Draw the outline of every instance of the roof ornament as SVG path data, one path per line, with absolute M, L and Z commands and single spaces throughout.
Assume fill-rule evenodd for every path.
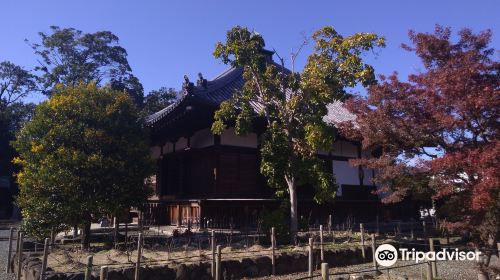
M 205 90 L 207 87 L 207 80 L 205 79 L 204 78 L 201 72 L 199 73 L 198 74 L 197 86 L 200 86 L 204 88 Z
M 182 88 L 187 90 L 190 91 L 192 89 L 193 85 L 192 81 L 191 83 L 187 75 L 184 75 L 184 81 L 182 87 Z

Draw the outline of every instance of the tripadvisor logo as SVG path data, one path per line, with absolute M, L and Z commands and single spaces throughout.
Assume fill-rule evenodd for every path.
M 389 244 L 383 244 L 378 247 L 375 252 L 375 259 L 378 264 L 382 266 L 387 267 L 394 265 L 397 262 L 398 258 L 398 253 L 395 247 Z
M 469 251 L 470 252 L 460 251 L 457 249 L 451 249 L 443 248 L 442 250 L 435 252 L 416 251 L 414 248 L 410 250 L 406 248 L 400 248 L 399 251 L 393 246 L 389 244 L 382 244 L 375 250 L 375 260 L 380 265 L 386 267 L 394 265 L 397 261 L 399 255 L 403 261 L 413 260 L 417 263 L 425 261 L 434 261 L 438 260 L 441 261 L 445 260 L 468 261 L 478 261 L 480 258 L 481 252 Z

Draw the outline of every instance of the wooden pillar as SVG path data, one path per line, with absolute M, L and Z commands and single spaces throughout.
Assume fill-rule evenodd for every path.
M 312 276 L 313 274 L 313 238 L 309 238 L 308 256 L 308 276 Z
M 276 246 L 275 241 L 276 243 L 275 234 L 275 229 L 273 226 L 271 229 L 271 237 L 272 255 L 271 261 L 272 265 L 272 275 L 276 275 L 276 270 L 275 272 L 276 267 L 276 263 L 275 252 Z
M 362 222 L 360 225 L 361 242 L 361 246 L 362 252 L 363 261 L 366 257 L 365 252 L 365 245 L 364 230 L 364 226 Z
M 13 236 L 14 228 L 12 227 L 10 228 L 9 241 L 8 249 L 7 260 L 6 269 L 6 273 L 9 273 L 10 271 L 10 267 L 12 251 Z
M 142 239 L 143 241 L 142 233 L 139 233 L 138 237 L 137 252 L 137 258 L 135 266 L 135 280 L 139 280 L 140 276 L 140 269 L 142 254 Z
M 43 280 L 45 279 L 45 274 L 47 266 L 48 253 L 49 247 L 49 238 L 45 238 L 43 255 L 42 262 L 42 267 L 40 275 L 40 279 Z
M 182 215 L 181 211 L 182 209 L 180 205 L 180 204 L 177 204 L 177 226 L 183 225 L 182 224 Z
M 213 229 L 211 232 L 211 243 L 212 255 L 211 270 L 212 278 L 215 279 L 216 258 L 216 247 L 215 232 Z
M 19 231 L 18 234 L 18 239 L 17 258 L 17 269 L 16 280 L 20 280 L 21 278 L 22 267 L 23 247 L 23 233 Z
M 221 246 L 219 245 L 218 244 L 216 248 L 217 254 L 216 262 L 215 277 L 216 280 L 222 280 L 222 275 L 221 258 Z
M 100 269 L 100 279 L 98 280 L 107 280 L 108 276 L 108 266 L 102 266 Z
M 321 266 L 321 274 L 322 280 L 329 280 L 329 267 L 328 263 L 322 263 Z
M 376 248 L 376 239 L 375 234 L 371 234 L 372 244 L 372 252 L 373 266 L 376 272 L 378 272 L 378 264 L 376 260 L 375 254 Z
M 321 262 L 324 262 L 324 251 L 323 234 L 323 225 L 320 225 L 320 256 Z
M 92 275 L 91 277 L 93 262 L 93 256 L 91 255 L 87 257 L 87 264 L 84 277 L 85 280 L 91 280 Z
M 188 230 L 191 230 L 192 222 L 192 208 L 190 203 L 188 206 L 187 213 L 188 217 L 187 218 L 187 222 Z
M 437 269 L 437 265 L 436 260 L 432 260 L 434 261 L 431 261 L 432 275 L 433 278 L 437 278 L 438 276 Z M 435 252 L 434 241 L 434 239 L 430 238 L 429 239 L 429 248 L 431 252 Z

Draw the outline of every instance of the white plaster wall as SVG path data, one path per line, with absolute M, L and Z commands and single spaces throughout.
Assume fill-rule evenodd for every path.
M 341 161 L 333 160 L 332 163 L 333 173 L 336 179 L 336 182 L 339 187 L 337 195 L 342 196 L 342 192 L 341 185 L 345 184 L 346 185 L 359 185 L 360 181 L 359 180 L 358 168 L 350 165 L 348 161 Z M 372 169 L 367 168 L 363 168 L 364 174 L 363 184 L 366 186 L 370 186 L 373 185 L 372 178 Z
M 250 133 L 244 136 L 237 136 L 234 131 L 233 127 L 227 129 L 222 133 L 221 138 L 221 145 L 237 146 L 242 147 L 246 147 L 257 148 L 258 143 L 257 139 L 257 135 L 254 133 Z
M 200 130 L 194 133 L 192 137 L 191 138 L 191 147 L 194 148 L 201 148 L 208 147 L 214 145 L 214 136 L 211 132 L 209 128 L 201 130 Z
M 170 153 L 173 152 L 173 144 L 169 142 L 167 142 L 164 146 L 163 150 L 164 154 Z
M 349 185 L 359 185 L 359 181 L 358 170 L 357 168 L 350 165 L 348 161 L 341 161 L 333 160 L 332 162 L 333 172 L 336 178 L 336 181 L 338 185 L 346 184 Z
M 180 137 L 182 138 L 179 138 L 175 145 L 175 151 L 184 150 L 187 146 L 187 139 L 184 137 Z

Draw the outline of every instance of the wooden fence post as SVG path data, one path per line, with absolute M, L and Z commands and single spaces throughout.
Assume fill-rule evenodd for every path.
M 375 234 L 371 234 L 372 244 L 372 254 L 373 262 L 373 266 L 376 272 L 378 272 L 378 262 L 377 264 L 375 255 L 376 247 L 376 243 Z
M 10 228 L 9 239 L 8 252 L 7 256 L 6 273 L 9 273 L 10 271 L 10 265 L 11 261 L 12 249 L 13 236 L 14 228 L 12 227 Z
M 308 276 L 312 276 L 313 272 L 313 238 L 309 238 L 309 242 L 308 263 Z
M 320 254 L 321 262 L 325 261 L 324 260 L 324 251 L 323 234 L 323 227 L 324 226 L 320 225 Z
M 216 247 L 217 254 L 216 263 L 215 276 L 215 280 L 221 280 L 221 276 L 222 271 L 221 264 L 221 247 L 222 246 L 218 245 Z
M 435 260 L 431 261 L 432 271 L 432 276 L 433 278 L 437 278 L 438 277 L 437 268 L 436 260 L 434 259 Z M 429 238 L 429 249 L 430 251 L 435 253 L 434 240 L 433 238 Z
M 19 237 L 21 233 L 21 231 L 17 231 L 16 245 L 15 247 L 16 253 L 17 253 L 19 249 L 19 245 L 20 239 Z
M 143 212 L 141 211 L 139 211 L 138 216 L 138 224 L 139 232 L 142 233 L 143 231 Z
M 328 220 L 328 229 L 330 235 L 331 233 L 331 231 L 333 227 L 332 219 L 332 215 L 329 215 Z
M 489 278 L 487 274 L 488 273 L 482 272 L 481 272 L 477 274 L 478 280 L 489 280 Z
M 137 252 L 137 259 L 135 269 L 135 280 L 139 280 L 140 274 L 140 266 L 142 254 L 142 244 L 143 238 L 142 233 L 139 233 L 138 237 Z
M 366 258 L 365 251 L 365 244 L 364 231 L 364 227 L 363 223 L 360 223 L 360 227 L 361 241 L 361 247 L 363 260 L 367 259 Z
M 432 266 L 430 262 L 431 261 L 427 261 L 426 270 L 426 280 L 431 280 L 433 279 L 432 274 Z
M 106 266 L 101 266 L 100 271 L 100 279 L 98 280 L 107 280 L 108 276 L 108 267 Z
M 55 239 L 55 232 L 54 228 L 51 228 L 50 235 L 50 250 L 53 250 Z
M 125 249 L 128 253 L 128 219 L 125 223 Z
M 91 280 L 92 267 L 93 263 L 93 256 L 91 255 L 87 257 L 87 265 L 86 267 L 84 279 L 87 280 Z
M 113 218 L 113 240 L 114 248 L 117 248 L 118 242 L 118 237 L 119 233 L 118 224 L 116 216 L 114 217 Z
M 48 253 L 49 247 L 49 238 L 45 238 L 44 245 L 43 257 L 42 262 L 42 268 L 40 276 L 40 280 L 44 280 L 45 278 L 45 274 L 47 266 Z
M 19 280 L 20 280 L 21 276 L 22 266 L 23 246 L 23 233 L 21 232 L 19 232 L 18 239 L 17 258 L 18 256 L 17 263 L 17 272 L 16 279 Z
M 216 258 L 216 253 L 215 236 L 215 232 L 213 229 L 211 232 L 211 243 L 212 255 L 211 270 L 212 278 L 215 279 Z
M 271 258 L 272 264 L 272 275 L 275 275 L 276 273 L 275 269 L 276 271 L 275 253 L 276 242 L 275 235 L 275 229 L 273 226 L 271 229 L 271 238 L 272 256 L 272 260 Z
M 322 263 L 321 266 L 321 274 L 322 280 L 329 280 L 329 267 L 328 263 Z

